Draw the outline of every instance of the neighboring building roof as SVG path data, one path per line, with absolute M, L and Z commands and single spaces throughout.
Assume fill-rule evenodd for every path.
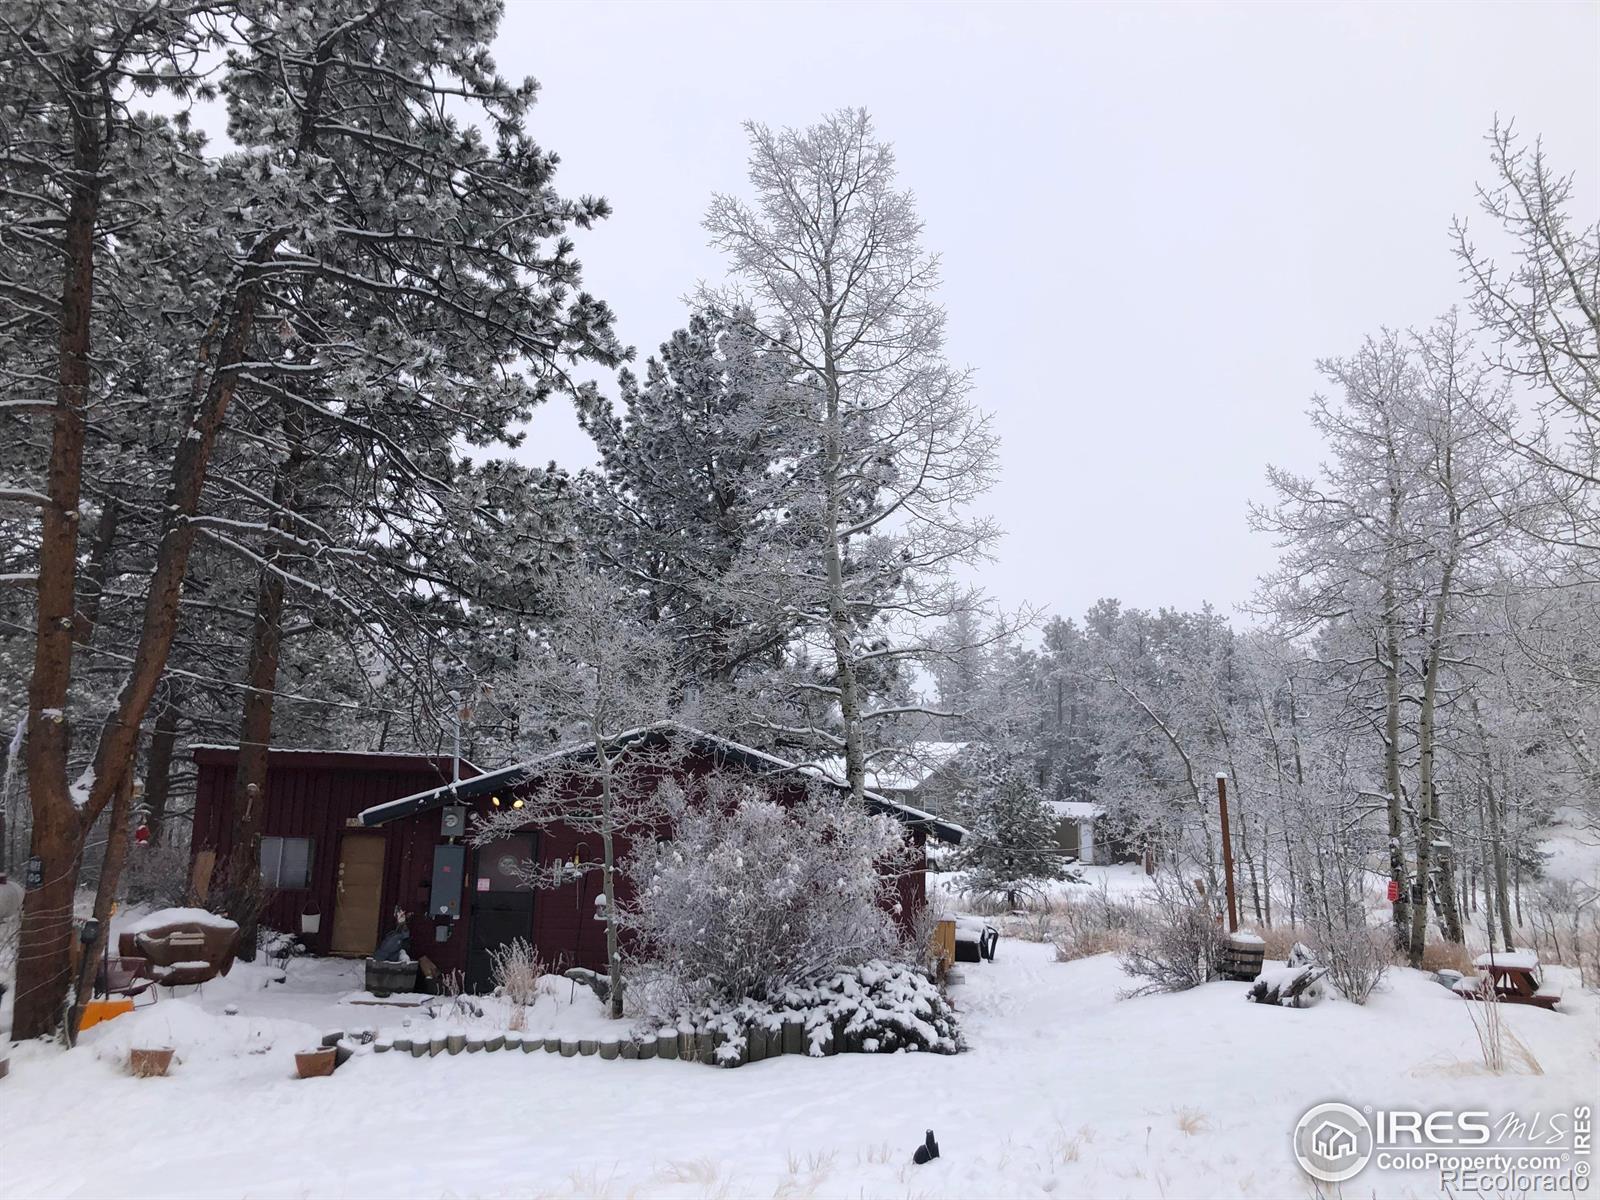
M 454 767 L 452 756 L 414 752 L 359 750 L 334 750 L 319 748 L 274 747 L 268 749 L 268 762 L 308 768 L 329 767 L 359 768 L 364 767 L 412 768 L 434 771 L 449 777 Z M 195 743 L 188 748 L 196 762 L 230 764 L 237 758 L 240 747 L 236 744 Z M 463 778 L 480 774 L 480 769 L 463 757 L 458 764 Z
M 372 826 L 519 785 L 535 777 L 541 770 L 564 759 L 579 758 L 592 754 L 594 748 L 586 743 L 566 746 L 530 760 L 368 808 L 358 815 L 362 825 Z M 725 738 L 674 722 L 662 722 L 626 732 L 616 739 L 615 746 L 648 739 L 664 739 L 671 734 L 687 735 L 697 744 L 711 747 L 716 756 L 735 760 L 755 772 L 774 774 L 791 773 L 817 779 L 838 788 L 843 784 L 816 767 L 796 764 Z M 967 833 L 963 827 L 869 790 L 865 797 L 869 806 L 914 826 L 923 826 L 941 840 L 957 845 Z
M 878 792 L 906 792 L 915 790 L 954 761 L 969 745 L 965 742 L 918 741 L 903 749 L 881 751 L 872 757 L 865 774 L 866 788 Z M 846 779 L 845 761 L 842 756 L 833 756 L 817 762 L 816 769 L 829 781 L 843 785 Z
M 1057 817 L 1067 819 L 1088 820 L 1101 815 L 1102 809 L 1093 803 L 1077 801 L 1061 801 L 1046 801 L 1047 805 Z

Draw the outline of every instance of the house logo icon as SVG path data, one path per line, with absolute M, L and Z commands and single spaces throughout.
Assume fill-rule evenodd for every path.
M 1357 1139 L 1355 1133 L 1331 1120 L 1326 1120 L 1312 1133 L 1311 1142 L 1312 1149 L 1318 1154 L 1331 1161 L 1341 1161 L 1357 1153 Z
M 1296 1159 L 1308 1175 L 1322 1182 L 1338 1183 L 1352 1178 L 1368 1165 L 1374 1150 L 1374 1135 L 1368 1120 L 1359 1110 L 1343 1103 L 1331 1102 L 1314 1106 L 1301 1117 L 1294 1130 L 1293 1145 Z

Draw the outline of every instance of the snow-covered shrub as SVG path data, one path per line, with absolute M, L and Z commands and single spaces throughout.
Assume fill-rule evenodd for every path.
M 1383 979 L 1389 964 L 1388 940 L 1384 933 L 1367 925 L 1364 910 L 1355 905 L 1347 920 L 1315 918 L 1310 922 L 1311 945 L 1317 962 L 1327 968 L 1327 978 L 1345 998 L 1356 1004 L 1364 1004 Z
M 807 1054 L 819 1057 L 830 1040 L 837 1051 L 877 1053 L 912 1051 L 952 1054 L 964 1048 L 956 1015 L 947 998 L 924 970 L 899 962 L 875 960 L 834 973 L 812 985 L 787 988 L 764 1000 L 745 1000 L 731 1007 L 707 1008 L 677 1014 L 680 1027 L 686 1024 L 718 1035 L 720 1061 L 735 1062 L 746 1053 L 748 1035 L 753 1028 L 778 1029 L 787 1022 L 799 1021 L 805 1026 Z
M 837 972 L 812 988 L 790 991 L 781 998 L 788 1008 L 805 1007 L 808 1028 L 820 1028 L 825 1022 L 831 1026 L 843 1049 L 867 1052 L 890 1052 L 907 1049 L 952 1053 L 960 1048 L 959 1031 L 954 1012 L 944 994 L 924 973 L 903 964 L 874 961 L 852 969 Z
M 520 1009 L 535 1003 L 539 993 L 539 981 L 546 972 L 545 966 L 530 942 L 520 937 L 513 939 L 490 951 L 490 964 L 491 978 L 502 996 Z
M 1119 961 L 1126 973 L 1146 982 L 1128 992 L 1130 996 L 1190 989 L 1206 982 L 1211 977 L 1225 934 L 1206 898 L 1191 890 L 1176 873 L 1160 872 L 1151 878 L 1151 901 L 1143 908 L 1132 932 L 1132 943 Z
M 837 792 L 817 790 L 803 802 L 786 807 L 772 801 L 761 787 L 712 777 L 703 800 L 678 803 L 672 840 L 638 846 L 624 865 L 636 894 L 626 918 L 638 967 L 633 993 L 649 1009 L 761 999 L 810 983 L 829 972 L 875 959 L 894 957 L 901 947 L 889 912 L 895 901 L 895 869 L 906 862 L 907 850 L 900 825 L 890 817 L 871 814 Z

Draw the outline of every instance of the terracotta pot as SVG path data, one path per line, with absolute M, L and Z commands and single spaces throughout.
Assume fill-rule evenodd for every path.
M 166 1048 L 130 1049 L 129 1070 L 132 1075 L 139 1078 L 160 1077 L 167 1075 L 174 1054 L 174 1048 Z
M 308 1078 L 332 1075 L 336 1065 L 336 1050 L 333 1046 L 310 1051 L 297 1053 L 295 1057 L 297 1074 L 301 1078 Z

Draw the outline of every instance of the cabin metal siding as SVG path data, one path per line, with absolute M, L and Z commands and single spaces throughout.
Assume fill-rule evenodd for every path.
M 440 843 L 441 812 L 422 811 L 375 827 L 362 827 L 357 819 L 363 809 L 436 788 L 449 779 L 449 760 L 335 753 L 274 752 L 269 757 L 262 833 L 268 836 L 310 837 L 314 840 L 311 888 L 272 895 L 263 913 L 264 926 L 298 935 L 307 900 L 314 900 L 323 917 L 317 934 L 302 936 L 310 953 L 328 954 L 336 892 L 340 839 L 348 832 L 386 838 L 380 931 L 389 930 L 396 907 L 406 910 L 412 958 L 428 957 L 442 972 L 465 970 L 477 876 L 476 851 L 469 848 L 462 917 L 442 942 L 434 937 L 438 925 L 427 912 L 434 846 Z M 601 881 L 597 870 L 574 882 L 535 894 L 530 936 L 539 954 L 550 968 L 578 965 L 602 972 L 606 966 L 605 927 L 595 916 Z M 209 747 L 195 751 L 198 774 L 191 855 L 210 847 L 224 863 L 231 845 L 230 801 L 234 779 L 233 751 Z M 911 865 L 895 882 L 895 919 L 905 929 L 926 900 L 926 831 L 918 826 L 904 831 L 913 852 Z M 572 859 L 581 847 L 591 860 L 601 852 L 599 835 L 558 824 L 540 827 L 536 853 L 543 864 Z M 719 770 L 715 756 L 698 752 L 675 762 L 670 773 L 687 783 Z M 805 780 L 768 776 L 764 780 L 779 803 L 796 804 L 808 794 Z M 537 787 L 535 779 L 500 793 L 506 801 Z M 616 860 L 620 866 L 630 850 L 629 838 L 616 839 Z M 618 875 L 619 903 L 632 900 L 628 880 Z M 493 811 L 486 796 L 467 801 L 474 812 Z
M 442 761 L 387 755 L 276 753 L 269 755 L 262 831 L 264 836 L 309 837 L 313 842 L 310 887 L 276 892 L 268 900 L 261 920 L 265 927 L 301 936 L 310 953 L 327 954 L 336 894 L 340 841 L 363 808 L 440 784 Z M 380 929 L 390 929 L 394 907 L 415 908 L 414 862 L 423 859 L 423 884 L 439 828 L 437 812 L 361 834 L 385 838 L 385 866 Z M 229 814 L 235 775 L 233 752 L 208 747 L 195 752 L 198 770 L 191 857 L 206 848 L 216 852 L 218 864 L 225 863 L 233 842 Z M 300 935 L 300 917 L 312 901 L 323 916 L 317 934 Z M 414 955 L 430 949 L 414 947 Z

